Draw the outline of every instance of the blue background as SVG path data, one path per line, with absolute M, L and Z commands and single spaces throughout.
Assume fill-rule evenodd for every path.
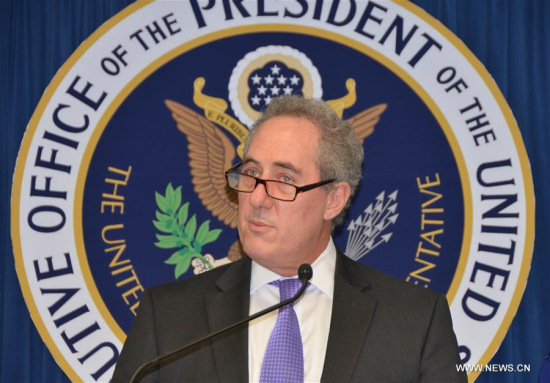
M 506 364 L 531 364 L 532 373 L 486 373 L 481 375 L 477 382 L 535 382 L 546 353 L 550 350 L 550 303 L 548 296 L 550 289 L 550 258 L 548 220 L 550 216 L 548 199 L 550 174 L 549 167 L 550 130 L 549 125 L 550 87 L 550 3 L 544 0 L 518 1 L 463 1 L 418 0 L 414 2 L 438 19 L 457 35 L 482 62 L 494 78 L 508 102 L 517 120 L 530 158 L 537 200 L 536 239 L 531 272 L 524 296 L 515 319 L 501 347 L 491 362 Z M 28 0 L 0 0 L 1 56 L 0 63 L 0 114 L 2 121 L 0 132 L 0 247 L 1 251 L 0 314 L 1 339 L 0 358 L 0 382 L 64 382 L 69 381 L 53 359 L 36 331 L 23 300 L 15 271 L 10 236 L 10 192 L 15 161 L 26 126 L 42 94 L 56 72 L 78 46 L 84 40 L 105 21 L 125 7 L 130 1 L 104 0 L 86 1 L 56 0 L 48 2 Z M 336 91 L 324 89 L 331 96 Z

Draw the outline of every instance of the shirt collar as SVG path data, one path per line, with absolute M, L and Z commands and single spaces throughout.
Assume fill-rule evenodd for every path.
M 309 283 L 331 298 L 333 297 L 334 285 L 334 279 L 336 263 L 336 249 L 332 239 L 331 236 L 326 248 L 312 264 L 313 276 Z M 251 275 L 250 292 L 251 294 L 263 286 L 269 283 L 282 278 L 281 276 L 270 270 L 260 265 L 253 260 L 252 263 Z

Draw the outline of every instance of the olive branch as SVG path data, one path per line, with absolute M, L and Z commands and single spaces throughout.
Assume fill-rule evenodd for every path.
M 197 230 L 197 219 L 195 213 L 188 221 L 189 211 L 189 202 L 182 204 L 181 186 L 174 189 L 171 183 L 166 186 L 165 195 L 155 192 L 155 197 L 158 209 L 156 212 L 156 218 L 153 223 L 157 230 L 164 234 L 156 234 L 157 241 L 154 246 L 164 249 L 177 249 L 164 263 L 175 266 L 174 274 L 176 279 L 186 272 L 189 268 L 193 258 L 198 258 L 202 260 L 209 269 L 214 269 L 213 265 L 202 255 L 203 246 L 216 240 L 219 236 L 222 230 L 220 229 L 210 230 L 210 220 L 204 221 Z

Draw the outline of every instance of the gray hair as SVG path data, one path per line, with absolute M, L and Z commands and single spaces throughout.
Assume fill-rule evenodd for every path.
M 340 225 L 344 220 L 344 216 L 358 187 L 362 175 L 363 147 L 361 143 L 350 124 L 339 117 L 331 107 L 321 100 L 308 99 L 296 96 L 284 96 L 273 99 L 269 104 L 263 114 L 254 124 L 245 141 L 244 153 L 247 153 L 251 142 L 259 127 L 269 119 L 279 116 L 292 116 L 304 118 L 315 124 L 319 129 L 321 134 L 316 161 L 322 180 L 333 179 L 337 182 L 343 181 L 349 183 L 351 190 L 350 197 L 343 211 L 333 219 L 333 227 Z

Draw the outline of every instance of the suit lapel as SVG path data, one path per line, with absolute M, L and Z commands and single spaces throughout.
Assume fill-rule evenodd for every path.
M 220 292 L 206 298 L 206 305 L 209 331 L 214 332 L 239 321 L 248 316 L 249 306 L 250 260 L 247 259 L 233 263 L 228 269 L 216 282 Z M 233 330 L 216 338 L 212 342 L 215 364 L 220 381 L 227 382 L 242 382 L 248 380 L 248 325 L 243 325 Z
M 338 250 L 336 269 L 333 305 L 330 329 L 324 366 L 322 376 L 322 382 L 345 382 L 350 381 L 356 363 L 365 341 L 377 303 L 368 296 L 368 287 L 369 283 L 356 266 L 356 263 L 350 260 Z

